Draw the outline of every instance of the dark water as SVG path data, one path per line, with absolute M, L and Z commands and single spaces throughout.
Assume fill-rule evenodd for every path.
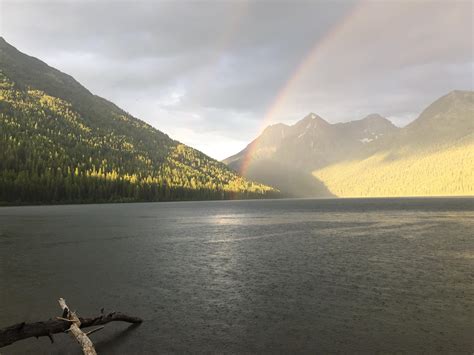
M 110 323 L 104 330 L 90 336 L 101 354 L 171 352 L 387 352 L 474 352 L 474 199 L 363 199 L 358 200 L 291 200 L 169 203 L 0 208 L 0 327 L 23 321 L 43 320 L 60 314 L 57 300 L 61 295 L 83 317 L 98 314 L 101 307 L 142 316 L 146 321 L 138 327 Z M 77 344 L 67 335 L 58 335 L 54 344 L 43 338 L 26 340 L 0 350 L 2 354 L 29 353 L 79 353 Z

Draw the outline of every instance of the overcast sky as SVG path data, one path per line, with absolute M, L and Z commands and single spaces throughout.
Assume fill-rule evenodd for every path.
M 373 112 L 381 113 L 398 125 L 404 125 L 416 117 L 424 107 L 440 96 L 454 89 L 473 90 L 474 55 L 473 42 L 473 1 L 469 0 L 286 1 L 43 1 L 0 0 L 0 33 L 7 41 L 25 53 L 32 55 L 73 76 L 91 91 L 112 101 L 135 116 L 146 121 L 174 138 L 201 150 L 214 158 L 222 159 L 241 150 L 268 124 L 279 122 L 292 123 L 313 111 L 332 123 L 359 119 Z

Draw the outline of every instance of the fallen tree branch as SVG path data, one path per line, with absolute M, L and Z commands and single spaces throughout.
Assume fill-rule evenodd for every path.
M 56 317 L 56 319 L 68 322 L 74 322 L 74 320 L 72 320 L 62 317 Z
M 59 304 L 63 311 L 63 317 L 73 321 L 70 325 L 69 332 L 74 339 L 80 344 L 83 350 L 84 355 L 97 355 L 95 348 L 92 342 L 86 334 L 80 329 L 81 323 L 75 312 L 70 311 L 70 310 L 63 298 L 59 298 Z
M 87 336 L 96 332 L 99 331 L 104 328 L 104 326 L 100 326 L 92 330 L 88 331 L 85 333 Z
M 58 317 L 59 319 L 52 319 L 45 321 L 30 323 L 23 322 L 1 329 L 0 330 L 0 348 L 11 344 L 18 341 L 32 337 L 40 337 L 45 336 L 51 339 L 53 334 L 62 333 L 68 331 L 71 325 L 71 320 L 64 317 Z M 95 326 L 103 325 L 110 322 L 119 321 L 136 324 L 143 322 L 141 318 L 131 316 L 118 312 L 113 312 L 108 314 L 103 314 L 99 316 L 87 318 L 78 317 L 80 324 L 79 329 Z

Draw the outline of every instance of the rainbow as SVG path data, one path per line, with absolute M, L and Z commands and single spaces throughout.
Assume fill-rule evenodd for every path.
M 334 25 L 329 29 L 322 39 L 318 40 L 303 58 L 296 67 L 289 78 L 278 92 L 271 104 L 265 113 L 263 119 L 260 124 L 258 132 L 259 135 L 274 119 L 281 110 L 289 96 L 296 86 L 305 75 L 309 71 L 313 68 L 320 54 L 329 47 L 330 43 L 348 26 L 350 22 L 360 10 L 363 0 L 361 0 L 352 6 L 352 8 Z M 247 148 L 240 169 L 240 174 L 245 176 L 252 161 L 253 154 L 258 147 L 258 145 L 255 139 Z

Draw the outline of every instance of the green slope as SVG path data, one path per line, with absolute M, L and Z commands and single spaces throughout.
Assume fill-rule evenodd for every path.
M 474 195 L 474 137 L 471 135 L 453 145 L 442 146 L 411 152 L 401 149 L 377 153 L 365 159 L 341 162 L 313 172 L 314 176 L 325 185 L 332 194 L 341 197 L 388 197 L 411 196 L 463 196 Z
M 417 119 L 386 140 L 381 140 L 371 148 L 371 153 L 362 158 L 347 159 L 314 171 L 313 175 L 326 186 L 332 194 L 343 197 L 425 196 L 459 196 L 474 195 L 474 91 L 453 91 L 435 101 L 424 110 Z
M 48 66 L 36 58 L 30 57 L 20 52 L 0 37 L 0 201 L 4 203 L 100 202 L 111 201 L 144 201 L 200 199 L 249 198 L 277 196 L 278 192 L 270 187 L 246 180 L 221 163 L 172 139 L 144 122 L 133 117 L 110 102 L 92 94 L 70 76 Z

